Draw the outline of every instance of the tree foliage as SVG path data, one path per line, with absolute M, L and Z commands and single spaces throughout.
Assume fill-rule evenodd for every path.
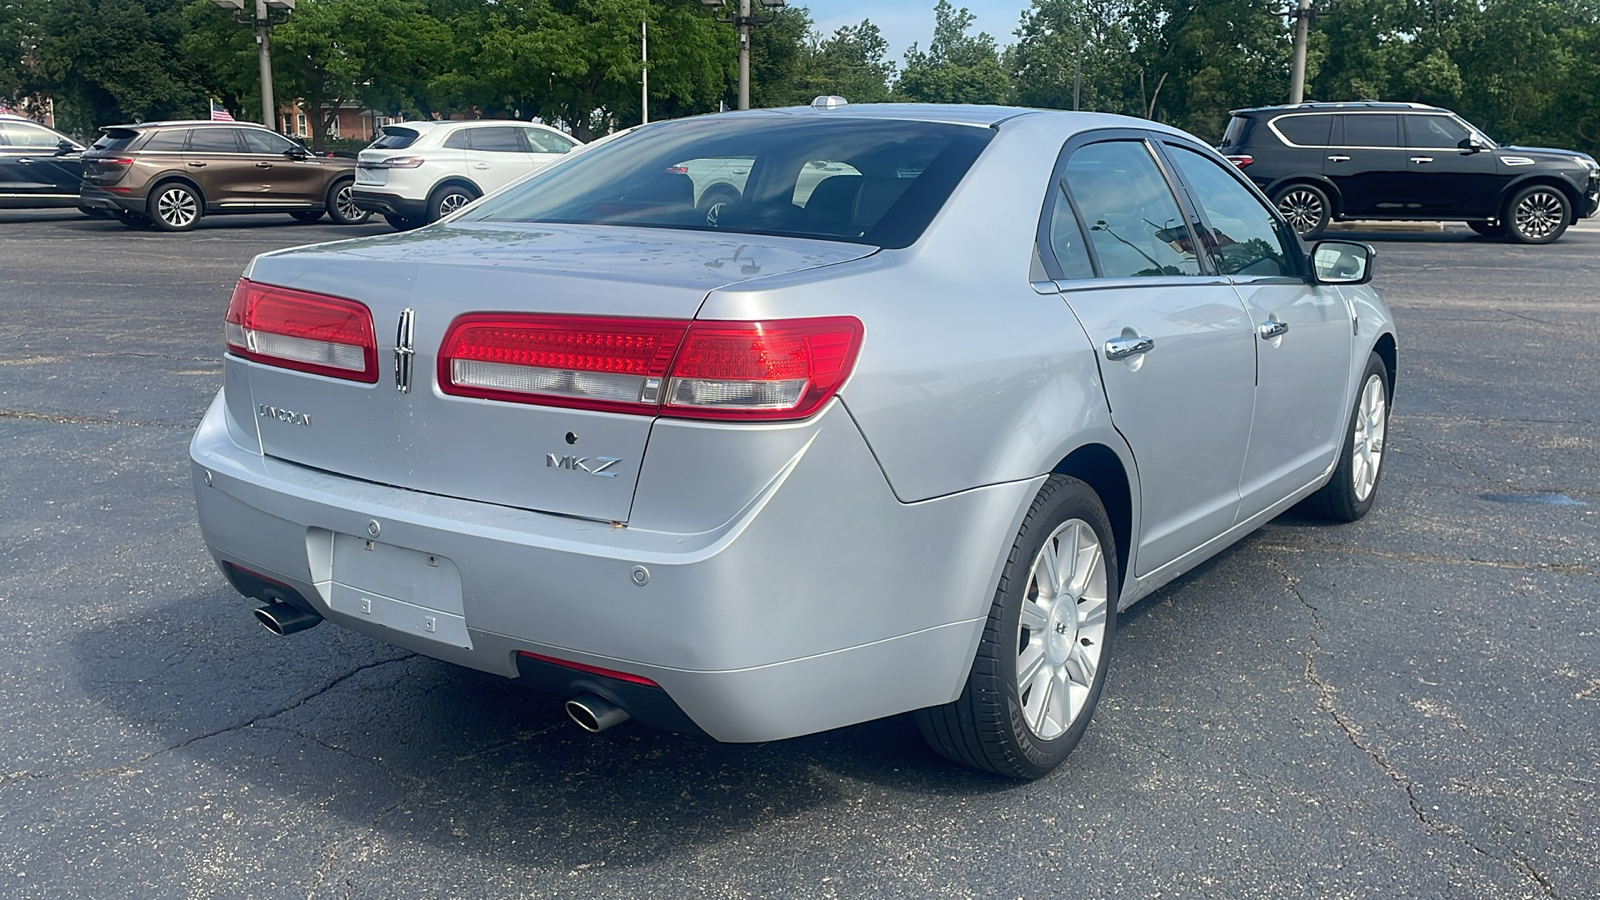
M 1009 99 L 1010 85 L 993 38 L 986 33 L 967 34 L 975 17 L 965 8 L 956 9 L 948 0 L 938 0 L 934 13 L 935 18 L 934 33 L 925 52 L 914 43 L 905 53 L 903 70 L 894 90 L 894 99 L 915 102 L 964 103 L 1004 103 Z

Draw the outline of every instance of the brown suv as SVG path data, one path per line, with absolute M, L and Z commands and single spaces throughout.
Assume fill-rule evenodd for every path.
M 110 210 L 124 223 L 137 228 L 151 224 L 165 231 L 190 230 L 203 215 L 282 211 L 301 221 L 315 221 L 325 213 L 337 224 L 356 224 L 371 215 L 352 204 L 355 160 L 314 156 L 302 146 L 262 126 L 245 123 L 197 121 L 173 121 L 103 127 L 101 136 L 83 156 L 83 179 L 80 191 L 81 207 Z

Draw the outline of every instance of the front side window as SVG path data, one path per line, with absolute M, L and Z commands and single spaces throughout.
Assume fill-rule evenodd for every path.
M 817 238 L 864 243 L 891 248 L 908 246 L 918 238 L 995 133 L 991 129 L 941 123 L 844 118 L 825 120 L 775 116 L 759 118 L 686 120 L 647 127 L 589 151 L 477 206 L 457 222 L 548 222 L 705 230 Z M 697 209 L 696 197 L 721 180 L 738 186 L 740 196 L 709 217 Z M 720 175 L 745 170 L 742 184 Z
M 471 150 L 477 151 L 500 152 L 526 152 L 526 148 L 522 144 L 517 133 L 518 129 L 510 126 L 491 126 L 468 129 Z
M 252 130 L 243 130 L 242 135 L 247 151 L 253 153 L 281 155 L 299 147 L 294 142 L 277 134 L 264 131 Z
M 1086 227 L 1103 278 L 1195 275 L 1200 271 L 1189 230 L 1175 198 L 1147 145 L 1140 141 L 1111 141 L 1087 145 L 1074 152 L 1064 169 L 1066 184 Z
M 1332 115 L 1289 115 L 1274 120 L 1273 125 L 1285 140 L 1298 146 L 1311 147 L 1328 146 L 1332 121 Z
M 1296 276 L 1296 272 L 1276 219 L 1267 207 L 1215 161 L 1188 148 L 1167 144 L 1171 159 L 1191 192 L 1192 199 L 1203 210 L 1211 228 L 1201 238 L 1222 274 L 1245 276 Z
M 1412 114 L 1403 117 L 1404 127 L 1408 147 L 1422 149 L 1456 149 L 1471 136 L 1468 130 L 1453 118 L 1445 115 L 1426 115 Z
M 26 123 L 12 121 L 0 123 L 0 131 L 10 146 L 34 149 L 55 149 L 63 138 L 59 135 L 43 127 Z
M 1356 148 L 1398 148 L 1398 116 L 1393 114 L 1347 114 L 1342 117 L 1344 134 L 1340 146 Z
M 541 129 L 524 127 L 522 131 L 533 152 L 540 153 L 563 154 L 569 152 L 575 144 L 573 141 L 561 135 Z

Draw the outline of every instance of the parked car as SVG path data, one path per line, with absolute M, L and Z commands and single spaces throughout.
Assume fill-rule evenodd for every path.
M 84 149 L 82 145 L 61 133 L 21 116 L 0 113 L 0 209 L 74 207 L 79 205 L 78 188 L 81 177 L 80 155 Z
M 105 127 L 96 143 L 83 154 L 84 168 L 80 197 L 82 206 L 110 211 L 126 225 L 173 231 L 191 230 L 204 215 L 285 212 L 300 222 L 314 222 L 325 214 L 337 224 L 360 224 L 370 215 L 353 204 L 354 161 L 314 155 L 301 145 L 262 126 L 243 122 L 171 121 Z
M 583 143 L 550 126 L 511 120 L 470 120 L 466 121 L 418 121 L 384 126 L 375 141 L 359 154 L 354 200 L 360 208 L 382 214 L 393 227 L 403 229 L 432 222 L 560 158 Z
M 1361 518 L 1375 502 L 1396 369 L 1394 322 L 1369 281 L 1373 252 L 1364 244 L 1325 240 L 1307 251 L 1272 205 L 1217 153 L 1186 133 L 1141 119 L 977 106 L 889 105 L 730 113 L 651 124 L 545 171 L 424 231 L 266 253 L 247 266 L 226 313 L 225 381 L 190 448 L 201 535 L 224 574 L 270 630 L 286 635 L 327 620 L 439 659 L 502 675 L 563 696 L 577 724 L 596 732 L 628 718 L 734 742 L 771 741 L 912 711 L 931 746 L 951 759 L 1013 777 L 1037 778 L 1059 765 L 1086 730 L 1115 647 L 1117 613 L 1296 504 L 1341 522 Z M 708 223 L 689 171 L 730 157 L 752 161 L 739 197 Z
M 1521 243 L 1551 243 L 1580 218 L 1593 216 L 1600 207 L 1600 168 L 1592 157 L 1578 151 L 1497 145 L 1482 131 L 1448 110 L 1419 104 L 1363 102 L 1357 103 L 1314 103 L 1235 110 L 1219 149 L 1265 191 L 1303 237 L 1316 238 L 1330 221 L 1350 219 L 1463 221 L 1483 236 L 1507 236 Z

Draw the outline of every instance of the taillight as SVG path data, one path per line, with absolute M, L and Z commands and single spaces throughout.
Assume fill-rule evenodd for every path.
M 806 418 L 821 408 L 849 375 L 861 343 L 862 323 L 850 317 L 743 322 L 694 321 L 504 314 L 469 314 L 456 320 L 445 335 L 437 368 L 441 389 L 448 394 L 496 400 L 647 415 L 730 420 L 769 420 Z
M 409 156 L 407 157 L 396 157 L 368 162 L 369 161 L 358 161 L 358 165 L 365 168 L 378 169 L 405 168 L 417 168 L 423 164 L 424 158 Z
M 1225 155 L 1223 157 L 1240 169 L 1244 169 L 1253 163 L 1253 157 L 1249 155 L 1238 154 L 1234 155 Z
M 369 308 L 356 301 L 240 280 L 235 289 L 226 316 L 226 342 L 229 350 L 246 359 L 325 376 L 374 383 L 378 380 L 376 342 Z

